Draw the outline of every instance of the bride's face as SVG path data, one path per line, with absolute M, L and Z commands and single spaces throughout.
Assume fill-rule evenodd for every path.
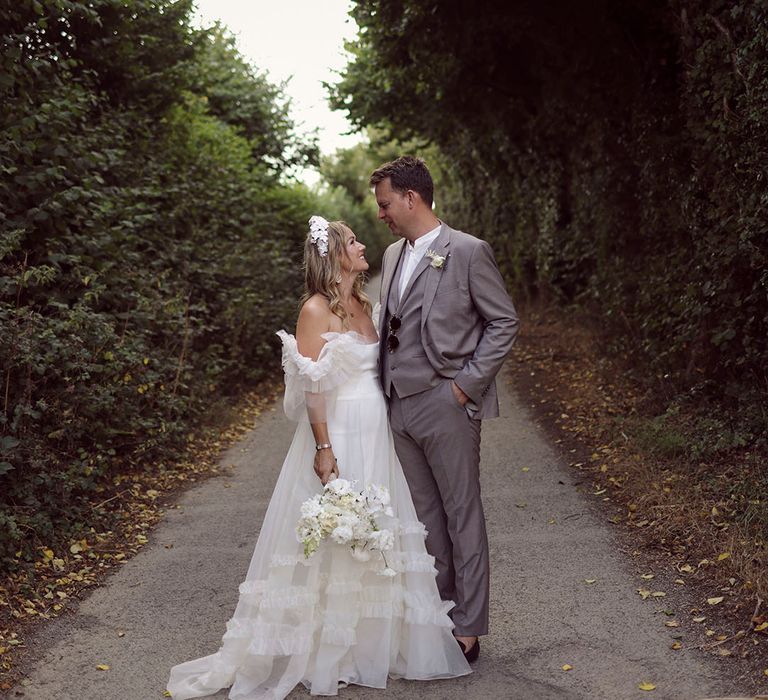
M 345 233 L 344 256 L 341 261 L 341 267 L 343 271 L 355 274 L 369 270 L 369 264 L 365 257 L 364 252 L 366 248 L 364 244 L 357 240 L 355 234 L 348 230 Z

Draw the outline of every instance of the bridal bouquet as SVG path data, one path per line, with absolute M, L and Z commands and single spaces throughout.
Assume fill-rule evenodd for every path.
M 360 561 L 369 561 L 372 551 L 380 551 L 385 567 L 379 574 L 392 577 L 397 573 L 388 567 L 384 553 L 394 546 L 394 536 L 392 530 L 379 528 L 376 517 L 393 515 L 388 490 L 382 486 L 370 485 L 363 491 L 355 491 L 355 482 L 337 478 L 327 483 L 322 493 L 308 499 L 301 505 L 301 516 L 296 527 L 298 540 L 303 544 L 305 557 L 310 558 L 318 548 L 322 540 L 329 538 L 337 544 L 350 546 L 352 557 Z

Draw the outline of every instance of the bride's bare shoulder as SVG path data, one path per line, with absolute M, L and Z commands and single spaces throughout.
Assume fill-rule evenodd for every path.
M 311 313 L 316 313 L 322 311 L 330 314 L 330 308 L 328 299 L 324 295 L 317 293 L 308 298 L 301 307 L 301 311 L 307 310 Z
M 297 332 L 307 331 L 311 333 L 324 333 L 330 329 L 333 314 L 330 309 L 328 300 L 320 294 L 315 294 L 304 302 L 300 310 L 297 322 Z
M 316 294 L 305 301 L 301 308 L 297 322 L 296 335 L 299 352 L 303 355 L 316 361 L 325 342 L 321 335 L 331 330 L 332 320 L 333 315 L 330 309 L 327 299 L 320 294 Z
M 301 307 L 299 314 L 299 321 L 307 321 L 316 323 L 324 319 L 328 321 L 332 314 L 328 301 L 322 294 L 315 294 L 306 300 Z

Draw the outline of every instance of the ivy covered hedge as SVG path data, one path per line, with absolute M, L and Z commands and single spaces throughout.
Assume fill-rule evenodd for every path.
M 356 0 L 352 13 L 361 29 L 343 80 L 334 90 L 334 102 L 361 126 L 377 124 L 398 138 L 419 137 L 436 145 L 438 155 L 432 161 L 442 180 L 437 202 L 446 218 L 488 239 L 519 295 L 543 298 L 586 312 L 603 324 L 611 346 L 628 352 L 658 398 L 660 411 L 685 405 L 700 413 L 724 448 L 765 443 L 768 427 L 765 399 L 768 387 L 768 6 L 763 0 L 619 0 L 532 2 L 401 0 L 389 3 Z
M 0 0 L 0 357 L 2 361 L 0 428 L 0 570 L 35 558 L 35 550 L 89 523 L 94 492 L 128 464 L 150 465 L 176 449 L 192 424 L 224 395 L 233 395 L 264 377 L 280 363 L 272 332 L 294 320 L 301 281 L 300 257 L 307 218 L 316 206 L 312 194 L 278 175 L 318 159 L 314 142 L 295 135 L 281 91 L 239 57 L 231 39 L 219 28 L 201 32 L 190 25 L 192 0 Z

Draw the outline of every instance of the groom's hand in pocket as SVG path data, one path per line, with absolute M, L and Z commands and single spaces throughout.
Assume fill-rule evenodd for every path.
M 452 379 L 451 381 L 451 388 L 456 399 L 461 406 L 465 406 L 465 405 L 469 400 L 469 396 L 464 393 Z

